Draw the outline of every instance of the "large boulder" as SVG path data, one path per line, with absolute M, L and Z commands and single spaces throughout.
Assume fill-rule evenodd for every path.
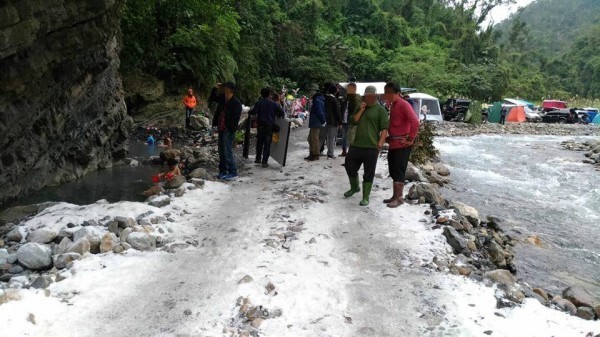
M 450 174 L 450 172 L 448 168 L 444 165 L 440 163 L 437 163 L 433 165 L 435 172 L 441 176 L 449 176 Z
M 552 303 L 553 304 L 559 309 L 572 315 L 576 315 L 577 313 L 577 307 L 572 303 L 570 301 L 559 296 L 553 298 Z
M 83 227 L 76 231 L 73 235 L 73 241 L 77 241 L 81 239 L 86 239 L 90 244 L 90 252 L 95 253 L 99 253 L 99 248 L 101 241 L 102 236 L 104 235 L 104 231 L 94 227 Z
M 568 300 L 576 306 L 579 307 L 593 307 L 596 301 L 591 293 L 585 289 L 578 287 L 574 286 L 568 288 L 563 291 L 562 297 Z
M 410 182 L 426 182 L 427 180 L 422 173 L 421 170 L 414 165 L 410 162 L 409 161 L 407 168 L 405 176 L 405 179 Z
M 412 186 L 409 191 L 408 195 L 409 199 L 414 200 L 424 200 L 425 203 L 432 203 L 440 205 L 445 205 L 445 200 L 435 186 L 428 184 L 424 183 L 420 183 Z
M 127 241 L 131 246 L 133 248 L 137 250 L 144 251 L 153 251 L 156 247 L 156 242 L 155 238 L 148 234 L 143 232 L 133 232 L 127 236 Z
M 22 241 L 24 236 L 22 230 L 18 227 L 16 227 L 7 233 L 6 238 L 5 236 L 6 241 L 20 242 Z
M 47 243 L 52 241 L 56 238 L 58 234 L 55 230 L 48 228 L 40 228 L 36 230 L 29 233 L 27 237 L 27 241 L 35 243 L 38 243 L 42 244 Z
M 190 125 L 193 130 L 203 130 L 212 127 L 211 121 L 206 117 L 197 115 L 193 115 L 190 119 Z
M 67 252 L 76 253 L 82 255 L 90 252 L 91 248 L 90 242 L 87 239 L 84 238 L 77 240 L 70 244 L 68 250 L 67 248 Z
M 458 201 L 454 201 L 450 203 L 450 207 L 456 209 L 463 216 L 473 225 L 477 225 L 473 223 L 476 222 L 478 226 L 479 222 L 479 212 L 475 208 Z
M 186 178 L 184 176 L 178 175 L 180 176 L 176 176 L 169 180 L 164 184 L 164 188 L 167 189 L 176 189 L 180 188 L 183 184 L 187 182 Z
M 17 252 L 17 258 L 20 264 L 30 269 L 44 269 L 48 268 L 52 266 L 52 251 L 49 246 L 43 245 L 36 243 L 27 243 L 19 248 Z
M 54 253 L 55 254 L 62 254 L 68 251 L 69 248 L 73 241 L 66 237 L 64 237 L 60 242 L 59 244 L 55 246 Z
M 115 246 L 118 242 L 118 240 L 117 236 L 113 233 L 107 233 L 102 237 L 100 245 L 100 252 L 102 253 L 112 252 Z

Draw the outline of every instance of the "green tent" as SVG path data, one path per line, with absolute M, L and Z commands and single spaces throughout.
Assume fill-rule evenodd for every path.
M 596 116 L 592 122 L 594 124 L 600 125 L 600 114 L 596 115 Z
M 495 102 L 492 107 L 490 107 L 489 111 L 488 122 L 493 123 L 499 123 L 501 118 L 502 103 L 500 102 Z

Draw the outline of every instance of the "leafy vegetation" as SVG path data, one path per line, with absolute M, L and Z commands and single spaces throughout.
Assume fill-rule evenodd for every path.
M 558 56 L 538 56 L 529 50 L 536 31 L 527 20 L 506 22 L 507 29 L 480 28 L 491 8 L 514 0 L 352 0 L 259 0 L 251 1 L 229 0 L 128 0 L 122 24 L 123 32 L 122 71 L 150 74 L 165 80 L 170 91 L 181 91 L 181 86 L 192 85 L 207 93 L 217 81 L 236 80 L 243 98 L 254 98 L 260 87 L 266 85 L 308 88 L 309 84 L 354 79 L 361 81 L 392 81 L 439 96 L 461 96 L 482 101 L 493 101 L 507 95 L 539 100 L 544 96 L 564 98 L 574 95 L 600 97 L 600 88 L 597 80 L 600 74 L 598 31 L 591 32 L 574 43 L 571 49 Z M 596 0 L 576 0 L 591 6 L 600 7 Z M 572 3 L 565 0 L 545 0 L 554 3 Z

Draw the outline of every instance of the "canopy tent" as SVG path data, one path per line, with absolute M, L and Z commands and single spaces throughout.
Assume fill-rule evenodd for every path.
M 583 110 L 587 112 L 589 117 L 590 122 L 594 120 L 597 115 L 599 115 L 599 113 L 598 109 L 594 108 L 584 108 Z
M 522 123 L 526 121 L 526 116 L 524 106 L 518 106 L 510 109 L 506 119 L 507 122 L 511 122 Z
M 533 109 L 535 106 L 535 104 L 531 102 L 519 99 L 515 99 L 508 98 L 504 99 L 504 103 L 507 104 L 519 106 L 525 106 L 529 108 L 529 109 Z
M 423 107 L 427 107 L 427 112 L 426 119 L 429 121 L 443 121 L 443 117 L 441 112 L 441 108 L 439 102 L 437 98 L 427 94 L 421 93 L 412 93 L 408 95 L 412 101 L 413 110 L 414 110 L 420 120 L 424 117 L 420 114 L 423 110 Z
M 501 118 L 502 102 L 495 102 L 491 108 L 489 109 L 488 122 L 493 123 L 499 123 Z
M 595 118 L 594 118 L 592 123 L 595 124 L 600 125 L 600 114 L 598 114 L 598 116 L 597 114 Z

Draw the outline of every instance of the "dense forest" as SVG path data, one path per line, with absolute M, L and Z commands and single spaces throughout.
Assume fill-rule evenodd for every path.
M 497 29 L 500 33 L 499 43 L 505 54 L 526 77 L 538 82 L 544 93 L 550 93 L 563 98 L 575 95 L 600 98 L 600 0 L 538 0 L 515 13 L 509 20 L 498 25 Z
M 566 96 L 571 95 L 600 96 L 600 59 L 597 55 L 599 34 L 591 32 L 574 43 L 572 49 L 559 56 L 550 56 L 525 50 L 531 35 L 522 21 L 513 19 L 507 31 L 481 26 L 490 10 L 511 0 L 329 0 L 236 0 L 128 0 L 122 24 L 123 35 L 122 72 L 151 74 L 165 81 L 171 90 L 178 91 L 185 85 L 193 85 L 206 93 L 216 81 L 235 80 L 243 97 L 254 97 L 261 86 L 266 85 L 308 88 L 309 84 L 354 79 L 361 81 L 395 81 L 441 97 L 451 95 L 483 100 L 496 100 L 506 95 L 519 96 L 538 100 L 543 96 Z M 583 58 L 582 48 L 588 56 Z M 597 59 L 590 63 L 590 56 Z

